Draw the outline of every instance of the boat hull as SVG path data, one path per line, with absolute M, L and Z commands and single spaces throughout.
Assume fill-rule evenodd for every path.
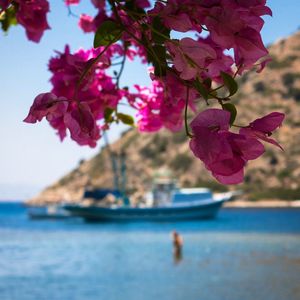
M 207 202 L 203 201 L 198 204 L 186 206 L 183 205 L 179 206 L 155 207 L 149 208 L 118 207 L 115 208 L 99 207 L 94 206 L 86 207 L 78 205 L 66 205 L 64 208 L 69 211 L 72 215 L 81 217 L 88 221 L 118 221 L 122 222 L 137 221 L 175 221 L 195 219 L 205 219 L 214 218 L 217 214 L 224 201 L 220 200 L 221 201 L 211 201 Z

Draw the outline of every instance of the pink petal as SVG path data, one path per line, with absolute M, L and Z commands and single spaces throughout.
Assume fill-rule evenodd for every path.
M 233 158 L 233 153 L 231 148 L 227 140 L 215 132 L 212 132 L 208 129 L 199 127 L 201 128 L 198 128 L 195 136 L 191 139 L 190 143 L 190 147 L 195 156 L 202 160 L 207 166 L 209 166 L 214 163 L 218 161 L 229 159 Z
M 229 130 L 230 114 L 228 111 L 219 109 L 207 109 L 207 110 L 200 112 L 191 123 L 190 125 L 194 132 L 194 130 L 198 127 L 202 127 L 209 128 L 218 127 L 220 131 L 221 130 Z
M 245 160 L 253 160 L 261 156 L 265 151 L 263 144 L 256 139 L 251 137 L 247 137 L 246 135 L 238 135 L 234 134 L 233 144 L 235 144 L 233 146 L 235 149 L 240 151 L 242 155 Z
M 282 150 L 284 150 L 283 149 L 279 143 L 273 139 L 267 137 L 266 134 L 260 131 L 257 131 L 250 128 L 241 128 L 239 132 L 240 132 L 240 134 L 254 138 L 258 139 L 258 138 L 269 143 L 274 145 L 278 147 Z
M 224 176 L 215 174 L 213 173 L 212 175 L 221 183 L 226 185 L 233 184 L 238 184 L 243 182 L 244 178 L 244 170 L 242 169 L 236 173 L 232 175 L 228 176 Z
M 170 15 L 165 17 L 165 25 L 170 28 L 177 31 L 182 32 L 186 32 L 192 29 L 193 27 L 193 26 L 187 14 L 185 13 L 180 13 L 177 15 Z
M 240 157 L 236 155 L 237 156 L 234 156 L 230 159 L 222 160 L 214 162 L 216 163 L 211 164 L 208 166 L 211 171 L 214 173 L 212 174 L 217 174 L 223 176 L 231 176 L 233 175 L 245 166 L 245 161 Z
M 256 130 L 264 132 L 271 132 L 273 131 L 281 125 L 285 117 L 285 114 L 277 112 L 273 112 L 265 116 L 250 123 L 250 127 Z

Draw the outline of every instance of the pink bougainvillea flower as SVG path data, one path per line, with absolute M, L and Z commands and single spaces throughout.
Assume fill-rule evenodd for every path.
M 67 110 L 68 105 L 68 101 L 66 98 L 62 97 L 58 97 L 52 93 L 42 93 L 37 96 L 34 101 L 31 107 L 28 115 L 24 120 L 24 122 L 31 123 L 36 123 L 37 121 L 41 121 L 45 116 L 48 119 L 56 118 L 63 115 Z
M 195 156 L 202 160 L 207 168 L 218 181 L 224 184 L 235 184 L 243 182 L 243 170 L 248 160 L 256 159 L 264 153 L 264 146 L 257 140 L 255 138 L 229 132 L 230 113 L 228 111 L 217 109 L 209 109 L 202 112 L 191 122 L 191 125 L 193 136 L 190 142 L 190 147 Z
M 210 36 L 207 36 L 205 39 L 200 37 L 199 41 L 208 45 L 214 49 L 216 53 L 216 58 L 208 61 L 205 72 L 204 70 L 201 77 L 205 78 L 209 78 L 214 81 L 217 82 L 222 82 L 221 76 L 220 75 L 221 71 L 226 72 L 224 73 L 232 74 L 232 67 L 234 63 L 234 61 L 232 57 L 224 54 L 224 49 L 218 45 L 212 40 Z
M 244 29 L 239 32 L 235 39 L 236 46 L 234 48 L 235 60 L 237 65 L 243 65 L 243 69 L 248 69 L 252 67 L 254 63 L 256 63 L 259 59 L 264 57 L 268 55 L 268 51 L 265 47 L 261 38 L 260 33 L 249 27 Z
M 253 160 L 261 156 L 265 151 L 264 146 L 259 141 L 254 138 L 251 138 L 229 132 L 223 134 L 227 135 L 227 141 L 231 147 L 232 153 L 232 158 L 228 159 L 221 160 L 210 166 L 213 175 L 221 184 L 237 184 L 243 182 L 244 168 L 249 160 Z
M 247 8 L 250 12 L 253 15 L 260 16 L 267 15 L 272 16 L 272 12 L 270 8 L 266 6 L 266 0 L 240 0 L 235 2 L 241 7 Z
M 192 29 L 193 27 L 193 25 L 189 17 L 186 13 L 180 13 L 176 15 L 173 15 L 165 16 L 164 20 L 165 22 L 164 23 L 168 28 L 181 32 L 186 32 Z
M 172 42 L 167 42 L 166 44 L 171 54 L 174 58 L 174 65 L 175 69 L 179 72 L 182 79 L 188 80 L 193 79 L 200 73 L 204 70 L 210 61 L 216 59 L 216 53 L 214 49 L 209 45 L 205 43 L 200 40 L 196 41 L 190 38 L 184 38 L 179 41 L 178 46 Z
M 266 134 L 270 134 L 276 129 L 281 126 L 285 116 L 283 113 L 275 112 L 273 112 L 261 118 L 255 120 L 249 124 L 252 129 L 263 132 Z
M 47 0 L 33 0 L 29 1 L 19 0 L 15 0 L 18 4 L 18 10 L 16 16 L 18 23 L 24 26 L 28 39 L 35 42 L 39 42 L 45 30 L 50 28 L 46 19 L 46 15 L 49 11 L 49 4 Z
M 230 113 L 219 109 L 208 109 L 198 114 L 196 118 L 192 121 L 190 125 L 193 133 L 193 137 L 190 142 L 190 147 L 196 157 L 197 157 L 203 161 L 207 169 L 213 173 L 228 176 L 237 172 L 244 166 L 244 162 L 238 158 L 234 159 L 231 147 L 227 140 L 227 136 L 222 133 L 228 133 L 229 127 Z
M 131 106 L 137 110 L 137 125 L 139 130 L 143 132 L 152 132 L 157 131 L 163 127 L 164 127 L 174 132 L 179 131 L 183 125 L 183 112 L 185 105 L 185 100 L 187 93 L 186 88 L 182 86 L 176 77 L 173 73 L 167 73 L 167 77 L 162 80 L 155 79 L 155 76 L 152 77 L 153 81 L 149 88 L 136 85 L 137 93 L 128 93 L 126 96 Z M 198 94 L 191 88 L 189 96 L 189 106 L 194 110 L 195 108 L 194 101 Z
M 52 93 L 42 93 L 37 96 L 34 101 L 30 109 L 28 116 L 24 120 L 24 122 L 31 123 L 35 123 L 42 120 L 45 117 L 52 127 L 57 130 L 57 134 L 59 135 L 61 142 L 65 138 L 66 134 L 66 127 L 64 123 L 64 115 L 67 111 L 69 105 L 69 101 L 64 97 L 58 97 Z
M 174 102 L 169 98 L 164 100 L 160 108 L 160 114 L 159 114 L 164 126 L 168 129 L 174 132 L 179 131 L 182 129 L 183 124 L 183 120 L 182 113 L 185 106 L 185 102 L 182 98 L 182 100 L 177 102 L 177 103 Z
M 210 11 L 204 22 L 211 34 L 211 37 L 215 43 L 226 49 L 233 48 L 235 61 L 238 66 L 242 65 L 243 67 L 239 69 L 239 73 L 241 73 L 246 69 L 250 68 L 260 59 L 264 57 L 268 54 L 268 51 L 263 44 L 260 33 L 263 22 L 262 18 L 258 16 L 258 12 L 254 13 L 248 8 L 243 7 L 233 1 L 224 1 L 221 6 L 213 7 Z
M 85 14 L 81 14 L 80 17 L 78 25 L 83 31 L 87 33 L 95 31 L 94 18 L 90 16 Z
M 64 120 L 64 115 L 62 115 L 55 118 L 54 117 L 50 117 L 48 121 L 49 121 L 50 125 L 57 131 L 57 134 L 62 142 L 64 139 L 67 135 L 66 131 L 67 129 Z
M 81 83 L 80 88 L 77 93 L 77 86 L 81 75 L 90 60 L 97 56 L 103 49 L 80 50 L 71 55 L 68 45 L 63 53 L 57 52 L 57 56 L 51 59 L 49 63 L 49 69 L 52 74 L 50 81 L 53 86 L 51 93 L 40 94 L 35 100 L 29 113 L 25 120 L 27 122 L 34 123 L 45 117 L 53 128 L 57 131 L 62 141 L 66 135 L 67 128 L 71 134 L 71 138 L 81 145 L 89 145 L 93 148 L 96 144 L 96 140 L 100 138 L 99 130 L 95 122 L 103 120 L 106 107 L 116 108 L 119 102 L 125 94 L 123 90 L 117 88 L 112 78 L 105 73 L 105 68 L 110 65 L 110 58 L 115 55 L 123 55 L 123 50 L 120 45 L 112 45 L 107 53 L 101 57 L 96 65 L 90 71 Z M 83 116 L 82 120 L 78 118 Z M 76 108 L 79 104 L 80 108 Z
M 137 123 L 138 127 L 138 129 L 142 132 L 155 132 L 161 129 L 163 125 L 159 115 L 153 112 L 146 108 L 139 112 L 139 113 L 137 117 L 138 121 Z
M 81 87 L 77 94 L 77 98 L 81 101 L 88 102 L 96 118 L 103 116 L 104 110 L 106 106 L 114 108 L 118 103 L 122 97 L 121 92 L 117 88 L 111 77 L 106 74 L 104 70 L 110 63 L 110 59 L 115 53 L 119 55 L 121 51 L 116 44 L 115 48 L 112 46 L 109 52 L 108 52 L 99 59 L 99 63 L 93 68 L 81 83 Z M 68 99 L 73 99 L 81 75 L 90 60 L 98 55 L 100 50 L 102 49 L 80 50 L 71 55 L 69 46 L 66 46 L 65 51 L 62 53 L 57 52 L 58 55 L 50 60 L 49 66 L 52 76 L 50 80 L 53 86 L 52 92 L 57 95 L 66 97 Z
M 100 137 L 100 131 L 97 125 L 94 117 L 89 106 L 84 103 L 80 103 L 82 104 L 77 105 L 64 115 L 64 122 L 66 126 L 69 130 L 71 135 L 71 138 L 76 141 L 80 145 L 88 145 L 91 147 L 96 147 L 97 141 Z
M 244 170 L 243 168 L 238 171 L 238 172 L 233 174 L 229 176 L 226 176 L 213 173 L 213 176 L 221 183 L 225 185 L 238 184 L 242 182 L 243 182 L 244 178 Z
M 274 130 L 281 126 L 285 116 L 283 113 L 275 112 L 273 112 L 269 114 L 250 123 L 248 127 L 242 128 L 239 130 L 240 134 L 249 136 L 260 139 L 267 142 L 277 146 L 278 147 L 283 150 L 282 148 L 276 140 L 269 138 Z

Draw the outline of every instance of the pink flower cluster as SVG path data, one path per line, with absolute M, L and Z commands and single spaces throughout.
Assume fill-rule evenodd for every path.
M 156 2 L 155 7 L 150 13 L 156 13 L 164 19 L 164 24 L 172 30 L 183 32 L 194 30 L 200 33 L 204 29 L 210 32 L 209 38 L 221 49 L 233 49 L 235 64 L 240 67 L 239 72 L 252 67 L 262 57 L 265 61 L 268 51 L 264 46 L 260 34 L 264 22 L 262 18 L 263 15 L 272 15 L 271 9 L 266 6 L 266 0 L 254 0 L 244 1 L 240 0 L 236 1 L 232 0 L 207 0 L 203 1 L 183 0 L 170 0 L 163 4 L 162 2 Z M 179 41 L 175 49 L 171 48 L 171 54 L 173 54 L 175 67 L 180 71 L 183 63 L 190 69 L 195 69 L 192 73 L 188 73 L 188 77 L 194 76 L 196 71 L 200 71 L 206 67 L 202 64 L 208 61 L 216 59 L 216 55 L 211 47 L 204 45 L 202 40 L 196 41 L 189 38 Z M 183 73 L 184 78 L 187 73 Z
M 244 176 L 244 168 L 248 161 L 256 159 L 263 154 L 265 150 L 263 144 L 258 140 L 260 139 L 275 145 L 281 147 L 277 142 L 269 137 L 275 129 L 282 124 L 285 114 L 274 112 L 260 119 L 258 119 L 250 123 L 249 126 L 240 129 L 239 133 L 234 133 L 229 131 L 230 114 L 228 111 L 219 109 L 209 109 L 202 112 L 191 122 L 191 126 L 193 133 L 193 137 L 190 142 L 190 147 L 196 157 L 203 161 L 206 167 L 219 182 L 223 184 L 233 184 L 242 183 Z
M 168 50 L 173 57 L 174 67 L 180 74 L 180 79 L 189 80 L 199 77 L 203 79 L 209 78 L 215 81 L 220 81 L 220 71 L 232 73 L 233 60 L 230 56 L 224 55 L 223 49 L 215 43 L 213 41 L 210 36 L 205 38 L 200 38 L 196 41 L 190 38 L 183 38 L 178 43 L 170 42 L 167 43 Z
M 18 5 L 17 15 L 16 13 L 17 22 L 25 28 L 28 39 L 35 42 L 39 42 L 45 30 L 50 29 L 47 20 L 46 15 L 49 11 L 49 4 L 47 0 L 14 0 Z
M 143 87 L 135 85 L 137 92 L 135 93 L 127 94 L 128 101 L 131 106 L 137 110 L 137 127 L 142 132 L 154 132 L 159 130 L 164 127 L 174 132 L 181 130 L 183 125 L 183 111 L 185 107 L 187 92 L 187 87 L 182 84 L 177 76 L 172 72 L 168 72 L 163 80 L 156 78 L 153 74 L 151 75 L 153 79 L 150 87 Z M 189 107 L 193 110 L 195 110 L 194 100 L 199 94 L 192 88 L 189 89 Z
M 105 107 L 115 108 L 123 95 L 122 91 L 118 90 L 111 77 L 106 74 L 104 69 L 110 62 L 110 57 L 119 52 L 120 48 L 116 45 L 100 59 L 93 69 L 89 73 L 81 82 L 80 87 L 77 85 L 80 81 L 81 75 L 88 63 L 97 56 L 101 49 L 86 51 L 80 50 L 71 55 L 68 45 L 65 49 L 65 53 L 56 53 L 59 55 L 51 59 L 49 65 L 49 69 L 53 74 L 50 80 L 53 86 L 51 93 L 45 93 L 41 94 L 36 97 L 28 115 L 24 121 L 30 123 L 41 121 L 43 117 L 46 117 L 52 127 L 56 129 L 62 141 L 65 137 L 68 128 L 72 139 L 76 141 L 79 145 L 88 145 L 95 148 L 97 142 L 100 137 L 100 127 L 95 121 L 103 119 Z

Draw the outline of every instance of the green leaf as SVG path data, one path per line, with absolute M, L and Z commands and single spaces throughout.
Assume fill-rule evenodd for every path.
M 212 79 L 211 78 L 207 78 L 203 80 L 203 84 L 208 88 L 210 89 L 212 86 Z
M 164 46 L 160 45 L 154 45 L 153 48 L 154 52 L 156 56 L 154 59 L 153 63 L 155 68 L 155 72 L 154 72 L 156 76 L 165 76 L 166 74 L 167 68 L 166 53 L 166 49 Z
M 160 17 L 157 16 L 153 18 L 152 25 L 153 31 L 152 29 L 152 34 L 153 42 L 156 44 L 163 44 L 169 37 L 170 39 L 170 29 L 166 28 L 162 22 Z
M 16 7 L 13 5 L 9 7 L 1 14 L 0 19 L 1 27 L 4 32 L 7 32 L 10 26 L 15 25 L 17 25 L 16 12 Z
M 194 86 L 196 89 L 206 101 L 207 100 L 209 99 L 209 93 L 207 89 L 206 88 L 203 83 L 200 82 L 198 78 L 194 81 Z
M 224 110 L 225 110 L 229 111 L 231 116 L 230 117 L 230 125 L 234 125 L 233 124 L 236 118 L 237 114 L 237 110 L 235 106 L 231 103 L 224 103 L 226 104 L 222 104 L 223 111 Z
M 104 113 L 104 118 L 106 122 L 107 123 L 111 123 L 113 120 L 112 115 L 114 111 L 115 110 L 109 107 L 106 107 Z
M 208 99 L 216 99 L 214 98 L 218 97 L 218 92 L 213 90 L 212 92 L 211 90 L 208 96 Z
M 94 39 L 94 48 L 97 48 L 101 46 L 106 46 L 115 42 L 119 40 L 123 31 L 123 30 L 118 23 L 117 23 L 113 21 L 109 20 L 104 22 L 103 22 L 97 30 Z
M 134 120 L 132 116 L 125 114 L 121 113 L 117 113 L 117 116 L 119 120 L 123 123 L 127 125 L 131 125 L 130 126 L 134 125 Z
M 154 45 L 151 50 L 149 48 L 147 51 L 147 58 L 148 62 L 153 64 L 154 68 L 154 74 L 159 77 L 164 76 L 166 75 L 167 67 L 166 48 L 162 45 Z
M 232 76 L 224 72 L 221 72 L 221 76 L 223 80 L 224 84 L 228 89 L 230 94 L 229 93 L 229 97 L 233 95 L 237 92 L 238 88 L 238 85 L 235 80 Z

